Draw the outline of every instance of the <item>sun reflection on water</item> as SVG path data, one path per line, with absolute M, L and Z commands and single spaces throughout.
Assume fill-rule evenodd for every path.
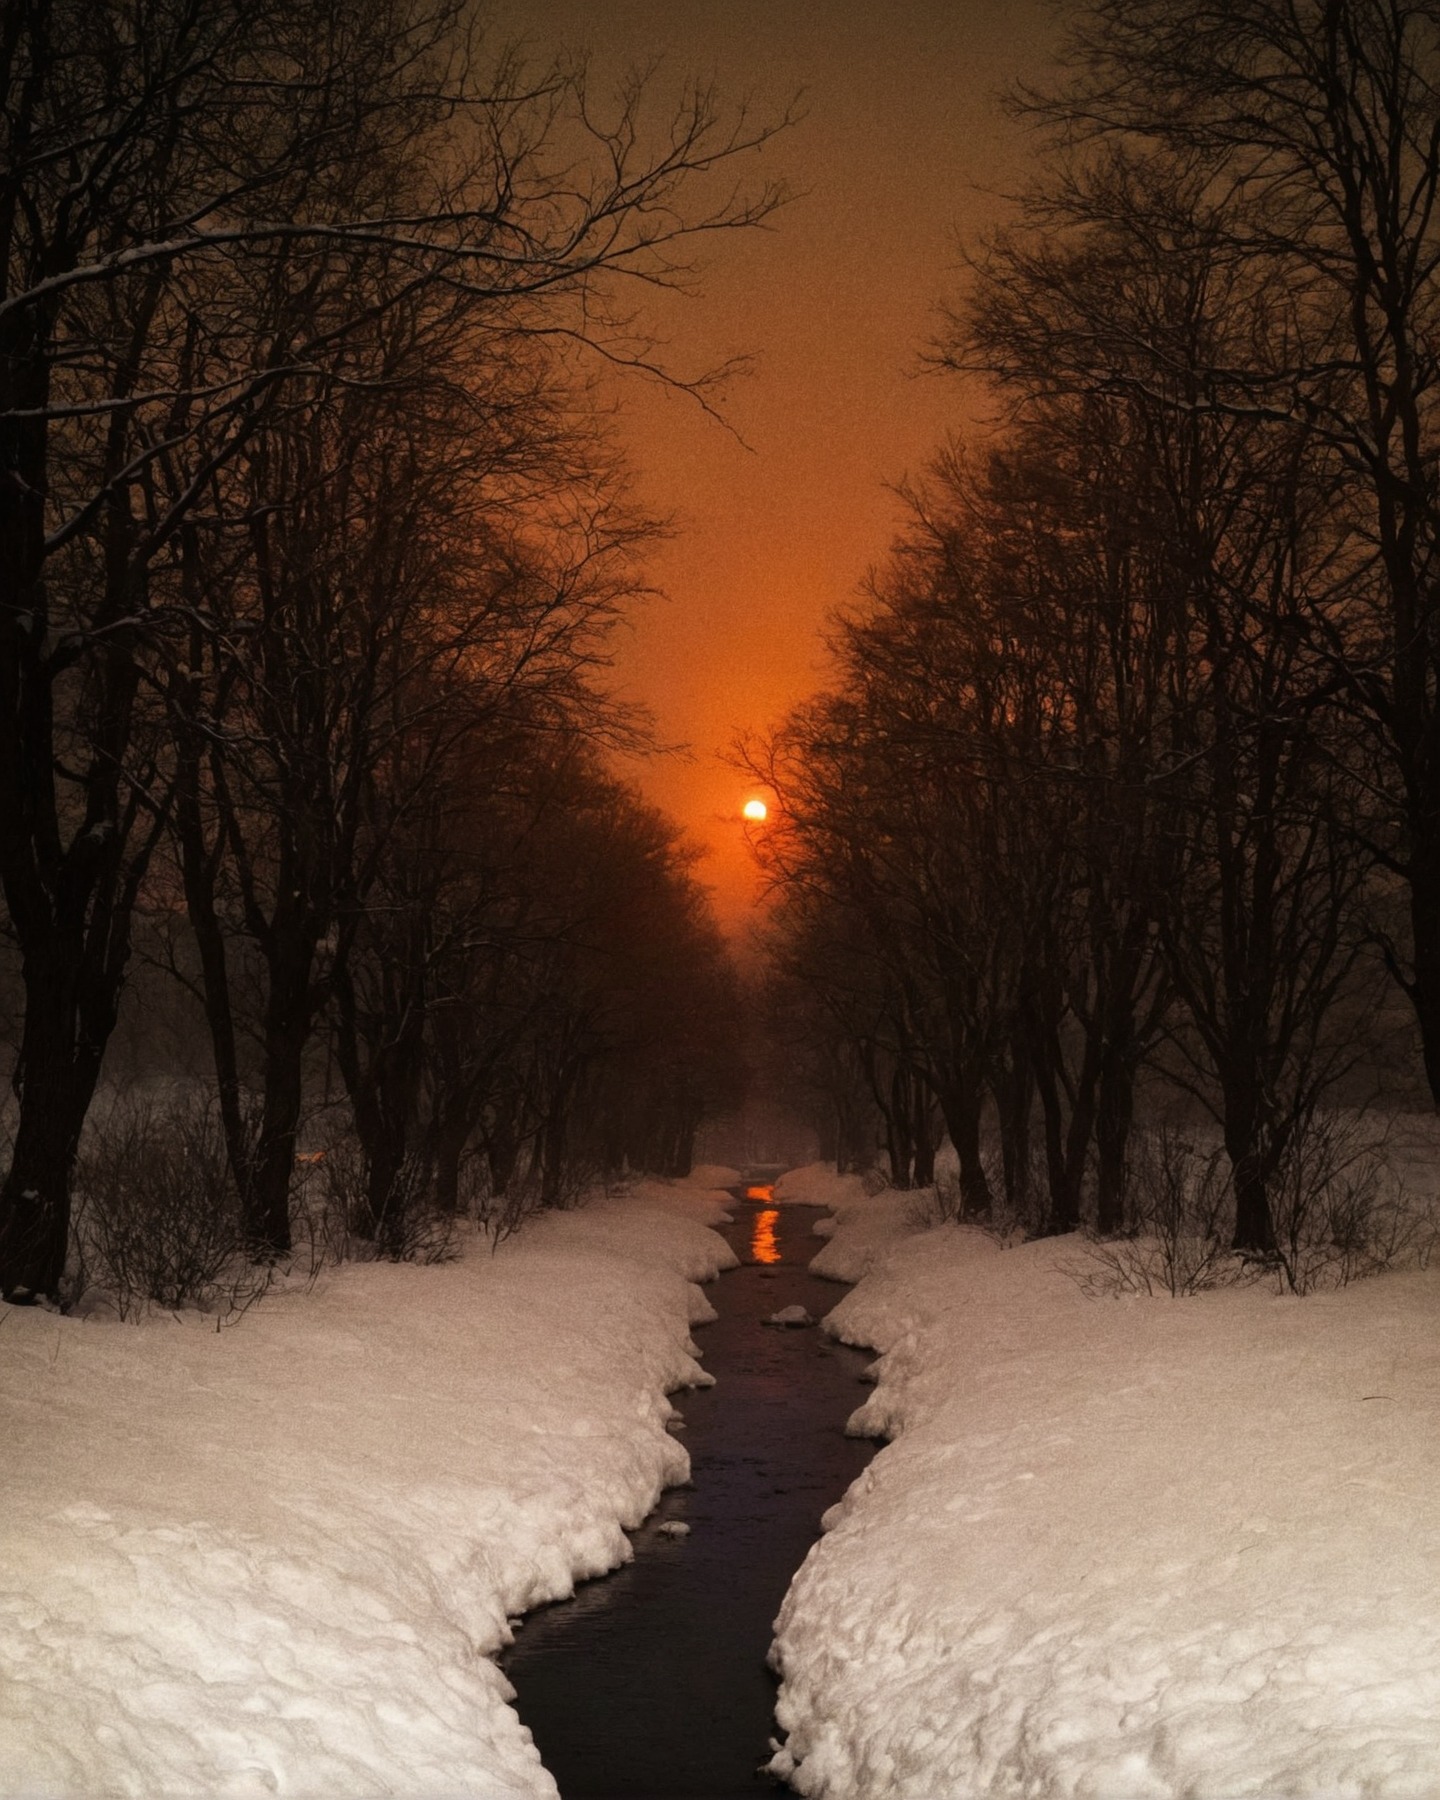
M 782 1260 L 776 1237 L 775 1227 L 779 1217 L 778 1209 L 771 1208 L 757 1213 L 753 1222 L 750 1252 L 752 1260 L 759 1264 L 775 1264 Z

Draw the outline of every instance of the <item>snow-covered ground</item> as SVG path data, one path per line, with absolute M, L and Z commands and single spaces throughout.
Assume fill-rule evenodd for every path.
M 482 1243 L 445 1267 L 351 1266 L 326 1276 L 315 1292 L 274 1293 L 226 1331 L 194 1315 L 120 1326 L 0 1306 L 0 1793 L 31 1796 L 298 1795 L 548 1796 L 555 1793 L 490 1656 L 511 1638 L 510 1618 L 629 1558 L 625 1534 L 689 1468 L 685 1450 L 667 1431 L 670 1391 L 702 1381 L 688 1327 L 713 1314 L 696 1284 L 735 1260 L 707 1224 L 722 1216 L 717 1196 L 650 1185 L 636 1196 L 538 1220 L 492 1255 Z
M 720 1190 L 739 1185 L 745 1179 L 742 1171 L 729 1165 L 715 1164 L 699 1164 L 694 1167 L 680 1185 L 705 1190 Z
M 1089 1299 L 1063 1268 L 1082 1254 L 1074 1239 L 1004 1249 L 971 1228 L 913 1229 L 914 1209 L 892 1194 L 865 1201 L 845 1192 L 838 1227 L 816 1266 L 862 1280 L 825 1321 L 839 1338 L 879 1348 L 878 1384 L 851 1427 L 893 1438 L 837 1507 L 784 1602 L 775 1645 L 788 1746 L 775 1763 L 803 1793 L 833 1800 L 1078 1800 L 1411 1799 L 1440 1796 L 1440 1269 L 1388 1275 L 1297 1301 L 1250 1286 L 1183 1298 Z
M 808 1265 L 814 1273 L 837 1281 L 856 1283 L 886 1258 L 891 1248 L 914 1234 L 918 1216 L 915 1195 L 887 1190 L 872 1196 L 864 1193 L 854 1175 L 836 1178 L 832 1213 L 812 1227 L 816 1234 L 830 1240 Z
M 1389 1276 L 1297 1301 L 1249 1288 L 1171 1299 L 1091 1299 L 1066 1269 L 1083 1254 L 1072 1240 L 1008 1248 L 957 1226 L 921 1230 L 916 1202 L 811 1168 L 779 1184 L 789 1199 L 837 1208 L 815 1268 L 857 1285 L 829 1317 L 836 1335 L 879 1348 L 878 1384 L 854 1424 L 892 1440 L 837 1508 L 787 1597 L 777 1629 L 783 1769 L 803 1793 L 833 1800 L 1240 1800 L 1416 1800 L 1440 1790 L 1440 1270 Z M 263 1301 L 235 1328 L 161 1316 L 136 1327 L 0 1308 L 0 1793 L 15 1795 L 553 1796 L 493 1660 L 516 1615 L 629 1556 L 625 1533 L 688 1468 L 664 1395 L 703 1377 L 688 1332 L 710 1309 L 696 1285 L 733 1259 L 712 1232 L 722 1201 L 698 1180 L 543 1218 L 510 1241 L 440 1268 L 350 1267 Z
M 773 1185 L 773 1198 L 777 1203 L 836 1207 L 848 1201 L 865 1197 L 863 1177 L 853 1174 L 837 1176 L 834 1163 L 815 1162 L 788 1171 L 781 1175 Z

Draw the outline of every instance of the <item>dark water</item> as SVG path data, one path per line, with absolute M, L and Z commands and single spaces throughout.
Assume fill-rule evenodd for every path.
M 864 1397 L 858 1381 L 869 1357 L 807 1330 L 764 1326 L 764 1317 L 796 1302 L 819 1318 L 845 1291 L 806 1273 L 805 1264 L 821 1245 L 811 1232 L 817 1209 L 767 1206 L 742 1199 L 726 1235 L 744 1262 L 705 1289 L 720 1318 L 695 1333 L 716 1387 L 677 1396 L 692 1464 L 692 1487 L 672 1490 L 634 1538 L 635 1562 L 528 1618 L 502 1664 L 518 1692 L 517 1707 L 566 1800 L 587 1796 L 664 1797 L 668 1800 L 773 1794 L 776 1784 L 756 1772 L 769 1753 L 775 1685 L 765 1663 L 774 1619 L 791 1577 L 819 1532 L 820 1517 L 862 1469 L 874 1445 L 843 1436 L 843 1423 Z M 690 1536 L 671 1540 L 656 1530 L 667 1519 L 690 1524 Z

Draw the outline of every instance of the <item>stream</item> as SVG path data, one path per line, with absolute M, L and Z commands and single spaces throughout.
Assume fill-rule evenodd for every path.
M 843 1435 L 844 1422 L 863 1398 L 859 1380 L 870 1358 L 808 1329 L 766 1326 L 767 1315 L 798 1303 L 817 1319 L 837 1303 L 844 1289 L 809 1274 L 805 1265 L 821 1246 L 811 1229 L 820 1208 L 769 1205 L 769 1188 L 736 1189 L 735 1223 L 721 1229 L 743 1261 L 705 1289 L 720 1318 L 695 1332 L 715 1387 L 676 1395 L 692 1465 L 692 1484 L 666 1492 L 657 1509 L 633 1535 L 634 1562 L 579 1589 L 574 1597 L 529 1614 L 501 1664 L 517 1691 L 516 1706 L 565 1800 L 594 1796 L 680 1800 L 773 1793 L 779 1784 L 757 1772 L 769 1753 L 776 1685 L 765 1663 L 775 1617 L 789 1582 L 820 1530 L 820 1517 L 863 1468 L 875 1446 Z M 690 1526 L 689 1536 L 669 1537 L 660 1528 L 672 1520 Z

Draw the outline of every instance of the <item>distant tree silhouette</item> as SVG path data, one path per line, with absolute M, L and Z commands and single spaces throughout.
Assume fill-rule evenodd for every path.
M 650 351 L 615 296 L 614 278 L 671 281 L 694 234 L 757 221 L 778 196 L 705 198 L 704 178 L 769 133 L 695 87 L 658 131 L 647 130 L 641 84 L 622 92 L 608 126 L 574 70 L 527 71 L 513 57 L 488 55 L 468 7 L 372 0 L 222 0 L 196 8 L 173 0 L 15 0 L 0 27 L 0 565 L 0 883 L 24 968 L 24 1026 L 15 1082 L 21 1108 L 11 1164 L 0 1192 L 0 1291 L 17 1298 L 57 1292 L 66 1251 L 70 1170 L 125 980 L 133 908 L 177 800 L 163 712 L 188 681 L 191 634 L 220 641 L 196 572 L 247 557 L 254 581 L 288 597 L 263 614 L 273 656 L 300 643 L 276 622 L 298 589 L 331 581 L 332 569 L 279 569 L 273 559 L 319 486 L 338 492 L 316 435 L 385 379 L 392 337 L 445 324 L 455 343 L 484 344 L 475 379 L 587 342 L 614 361 L 652 366 Z M 306 843 L 306 868 L 282 874 L 268 920 L 250 919 L 271 963 L 274 1067 L 290 1064 L 310 1006 L 307 961 L 324 936 L 328 903 L 308 890 L 318 852 Z M 279 1183 L 294 1142 L 290 1075 L 270 1091 L 258 1155 L 245 1162 L 255 1240 L 283 1244 Z M 278 709 L 290 675 L 270 663 L 264 691 Z M 523 383 L 507 375 L 496 401 L 523 407 Z M 191 878 L 234 848 L 213 836 Z M 234 1105 L 227 1106 L 232 1156 L 243 1153 Z M 178 703 L 198 729 L 209 702 Z M 267 655 L 252 635 L 238 661 Z M 304 670 L 288 700 L 304 710 Z M 294 811 L 280 835 L 308 829 Z M 295 851 L 275 842 L 276 870 Z
M 1324 464 L 1350 570 L 1341 611 L 1313 592 L 1306 609 L 1316 654 L 1325 656 L 1353 717 L 1366 730 L 1375 792 L 1361 831 L 1369 854 L 1407 885 L 1410 942 L 1385 944 L 1390 967 L 1414 1005 L 1432 1095 L 1440 1102 L 1440 638 L 1436 626 L 1437 558 L 1440 552 L 1440 459 L 1435 404 L 1440 362 L 1436 204 L 1440 197 L 1440 20 L 1433 8 L 1353 0 L 1101 0 L 1079 15 L 1066 80 L 1051 94 L 1023 95 L 1021 105 L 1056 132 L 1064 170 L 1037 195 L 1037 217 L 1049 226 L 1127 219 L 1156 249 L 1167 245 L 1167 220 L 1122 177 L 1136 159 L 1153 164 L 1150 194 L 1170 187 L 1205 197 L 1215 270 L 1224 267 L 1253 328 L 1242 345 L 1233 319 L 1220 358 L 1190 358 L 1193 408 L 1305 437 L 1311 465 Z

